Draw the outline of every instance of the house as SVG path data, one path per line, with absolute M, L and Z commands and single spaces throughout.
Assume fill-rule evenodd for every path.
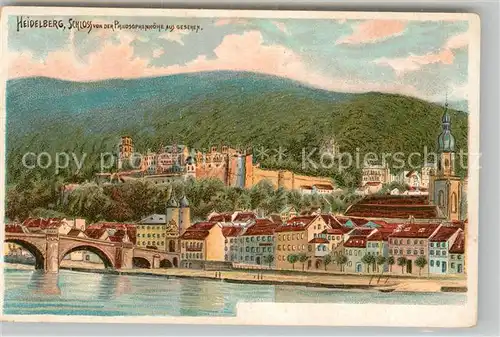
M 198 268 L 202 266 L 201 261 L 225 261 L 225 238 L 222 232 L 222 225 L 215 222 L 198 222 L 190 227 L 180 236 L 181 244 L 181 266 L 185 268 Z
M 308 254 L 309 259 L 307 260 L 308 266 L 307 264 L 307 269 L 311 269 L 313 265 L 314 260 L 314 269 L 321 269 L 324 265 L 324 260 L 325 256 L 330 254 L 329 244 L 330 244 L 329 240 L 322 237 L 316 237 L 308 242 Z
M 394 232 L 390 229 L 377 228 L 377 229 L 367 236 L 367 246 L 366 251 L 368 255 L 372 255 L 376 258 L 382 256 L 387 259 L 389 255 L 388 240 L 389 236 Z M 388 271 L 388 265 L 386 261 L 383 266 L 383 270 L 384 272 Z M 380 267 L 376 262 L 375 267 L 378 273 Z
M 238 241 L 238 237 L 244 230 L 244 228 L 240 226 L 224 226 L 221 222 L 220 224 L 222 227 L 222 232 L 225 239 L 224 252 L 224 260 L 233 262 L 238 260 L 238 247 L 239 249 Z
M 133 224 L 120 223 L 112 222 L 98 222 L 100 223 L 92 224 L 87 227 L 84 233 L 88 238 L 114 242 L 130 242 L 136 245 L 136 237 L 137 233 L 136 226 Z
M 232 213 L 227 212 L 225 213 L 221 213 L 213 212 L 209 214 L 207 218 L 209 222 L 229 223 L 231 226 L 232 216 L 233 216 Z
M 37 232 L 46 233 L 48 229 L 57 229 L 60 235 L 67 235 L 74 226 L 74 222 L 69 221 L 65 218 L 28 218 L 21 224 L 27 228 L 29 232 L 33 233 Z
M 334 187 L 330 184 L 314 184 L 310 187 L 312 187 L 312 193 L 315 194 L 330 194 L 334 191 Z
M 297 216 L 298 214 L 297 210 L 292 206 L 287 206 L 283 208 L 279 213 L 282 222 L 286 222 L 287 221 L 291 218 Z
M 367 195 L 374 194 L 378 192 L 382 189 L 383 185 L 383 183 L 374 181 L 370 181 L 368 182 L 367 182 L 362 186 L 356 189 L 355 193 L 359 195 Z
M 366 254 L 366 249 L 367 235 L 353 235 L 348 238 L 343 244 L 344 250 L 344 254 L 348 259 L 348 261 L 344 268 L 345 272 L 354 272 L 359 273 L 368 271 L 366 267 L 362 261 L 363 256 Z
M 397 265 L 397 260 L 402 257 L 406 258 L 406 264 L 403 266 L 398 266 L 401 268 L 393 268 L 393 272 L 396 272 L 410 274 L 419 274 L 419 268 L 415 266 L 415 262 L 418 257 L 423 256 L 428 261 L 429 238 L 435 233 L 436 233 L 441 226 L 439 223 L 409 223 L 396 229 L 389 237 L 389 256 L 393 256 Z M 428 266 L 421 270 L 425 273 L 428 271 Z
M 244 211 L 235 211 L 232 216 L 231 221 L 233 225 L 245 226 L 249 224 L 249 223 L 257 218 L 256 214 L 252 212 Z
M 299 216 L 289 219 L 286 223 L 279 226 L 274 230 L 275 252 L 275 261 L 277 269 L 293 269 L 295 266 L 288 261 L 288 256 L 291 255 L 305 254 L 309 257 L 310 265 L 312 266 L 317 264 L 317 260 L 322 258 L 308 251 L 309 242 L 315 238 L 326 229 L 330 228 L 320 215 L 308 215 L 306 216 Z
M 449 259 L 448 253 L 452 246 L 456 238 L 462 230 L 456 227 L 448 226 L 441 226 L 429 239 L 429 257 L 428 261 L 429 265 L 429 274 L 449 274 Z
M 282 224 L 275 223 L 268 219 L 256 219 L 253 223 L 245 229 L 238 239 L 238 248 L 237 261 L 244 264 L 267 265 L 270 263 L 265 260 L 271 255 L 274 259 L 275 244 L 274 235 L 274 230 Z M 274 265 L 274 261 L 270 265 Z
M 449 250 L 449 274 L 461 274 L 465 272 L 465 234 L 463 230 L 459 230 L 459 232 L 454 242 Z

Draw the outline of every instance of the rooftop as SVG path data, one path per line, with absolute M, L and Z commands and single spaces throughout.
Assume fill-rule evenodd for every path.
M 328 240 L 323 238 L 317 238 L 319 237 L 315 238 L 309 241 L 308 243 L 320 244 L 329 243 L 329 241 Z
M 439 224 L 431 223 L 424 223 L 418 224 L 407 224 L 395 230 L 389 237 L 398 238 L 429 238 L 439 226 Z
M 449 250 L 449 253 L 454 254 L 464 254 L 465 250 L 465 238 L 464 233 L 465 232 L 461 231 L 460 232 L 455 240 L 455 241 Z
M 345 242 L 343 246 L 345 247 L 352 248 L 365 248 L 366 246 L 366 239 L 365 237 L 359 238 L 361 237 L 351 237 Z
M 460 229 L 456 228 L 458 227 L 453 227 L 441 226 L 437 231 L 437 232 L 432 235 L 429 239 L 430 241 L 435 242 L 445 242 Z

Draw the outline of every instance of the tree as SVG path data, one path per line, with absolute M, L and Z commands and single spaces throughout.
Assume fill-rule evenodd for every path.
M 389 256 L 387 260 L 388 266 L 389 264 L 390 272 L 392 272 L 392 267 L 395 263 L 395 261 L 394 256 Z
M 310 258 L 304 253 L 302 253 L 298 255 L 298 258 L 299 260 L 302 264 L 302 269 L 304 272 L 305 266 L 305 262 Z
M 404 273 L 404 266 L 406 266 L 407 262 L 407 258 L 405 257 L 398 257 L 397 262 L 398 266 L 401 266 L 402 268 L 402 273 Z
M 298 260 L 299 259 L 297 255 L 295 254 L 289 254 L 287 257 L 287 261 L 291 264 L 292 264 L 293 269 L 294 269 L 294 265 Z
M 342 273 L 344 270 L 344 265 L 347 264 L 348 260 L 347 256 L 343 255 L 344 254 L 340 254 L 336 256 L 335 261 L 341 268 Z
M 332 262 L 332 258 L 331 255 L 326 255 L 324 258 L 324 262 L 323 260 L 325 271 L 327 270 L 327 266 Z
M 427 261 L 425 257 L 424 256 L 420 256 L 415 260 L 415 264 L 418 268 L 419 266 L 419 276 L 421 276 L 421 270 L 427 265 Z
M 384 256 L 380 255 L 376 257 L 376 260 L 377 268 L 380 266 L 382 266 L 382 274 L 384 269 L 383 266 L 387 261 L 387 260 Z
M 362 258 L 361 261 L 365 264 L 367 265 L 367 272 L 369 272 L 370 265 L 373 265 L 375 261 L 375 257 L 374 256 L 369 254 L 365 254 Z
M 271 265 L 274 260 L 274 256 L 272 255 L 269 255 L 265 256 L 263 260 L 264 260 L 265 263 L 269 265 L 269 268 L 271 268 Z

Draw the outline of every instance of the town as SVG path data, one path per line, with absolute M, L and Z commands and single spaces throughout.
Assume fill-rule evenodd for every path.
M 362 184 L 356 191 L 358 198 L 341 213 L 317 207 L 298 209 L 292 205 L 287 205 L 278 211 L 264 215 L 257 210 L 237 209 L 227 212 L 212 212 L 202 221 L 193 221 L 190 200 L 184 195 L 171 194 L 164 206 L 164 212 L 150 214 L 135 222 L 112 222 L 100 221 L 88 224 L 84 218 L 28 218 L 18 221 L 13 220 L 6 224 L 5 253 L 7 262 L 35 259 L 35 268 L 57 273 L 59 266 L 69 262 L 79 262 L 88 266 L 100 264 L 113 269 L 146 268 L 177 268 L 207 270 L 292 270 L 354 274 L 387 274 L 420 276 L 466 274 L 466 260 L 467 216 L 465 199 L 467 181 L 455 175 L 455 141 L 451 131 L 449 114 L 446 110 L 442 119 L 442 131 L 437 140 L 439 157 L 436 165 L 425 166 L 419 171 L 406 171 L 394 176 L 386 166 L 368 165 L 362 169 Z M 331 195 L 336 189 L 332 179 L 299 175 L 289 171 L 261 169 L 250 153 L 223 146 L 220 150 L 214 147 L 207 153 L 191 151 L 185 146 L 175 144 L 161 148 L 159 153 L 148 152 L 140 163 L 140 168 L 116 173 L 98 173 L 96 179 L 105 184 L 137 179 L 143 179 L 159 184 L 196 179 L 217 178 L 226 185 L 246 189 L 266 180 L 275 187 L 298 191 L 302 194 Z M 134 149 L 131 137 L 125 136 L 121 139 L 119 156 L 120 166 L 133 155 Z M 395 181 L 406 186 L 405 190 L 394 188 L 381 193 L 382 189 Z M 60 252 L 54 256 L 50 250 L 51 245 Z M 50 241 L 61 241 L 55 247 Z

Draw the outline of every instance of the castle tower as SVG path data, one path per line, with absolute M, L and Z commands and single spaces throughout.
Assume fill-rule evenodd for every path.
M 191 226 L 190 210 L 190 206 L 187 198 L 184 196 L 179 202 L 180 211 L 179 214 L 179 229 L 180 233 L 182 233 L 188 228 Z
M 437 171 L 431 178 L 429 195 L 430 201 L 438 206 L 442 211 L 448 220 L 460 220 L 461 213 L 462 182 L 460 178 L 455 175 L 455 139 L 451 132 L 451 119 L 448 110 L 448 105 L 446 102 L 444 114 L 442 118 L 442 131 L 437 140 L 437 152 L 438 156 Z
M 119 146 L 118 168 L 122 168 L 124 162 L 130 158 L 134 151 L 134 149 L 132 139 L 130 136 L 122 136 L 121 139 Z

